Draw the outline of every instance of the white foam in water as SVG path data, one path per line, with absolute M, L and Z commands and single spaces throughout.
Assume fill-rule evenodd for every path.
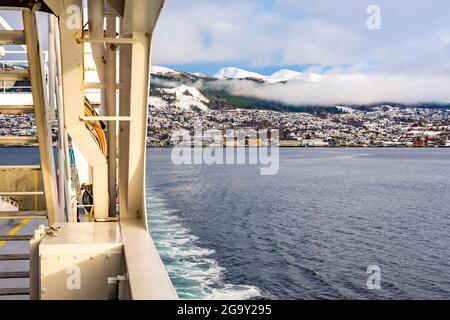
M 223 274 L 224 270 L 212 256 L 216 251 L 199 247 L 195 242 L 199 239 L 190 233 L 189 229 L 182 225 L 181 220 L 176 214 L 176 210 L 170 210 L 166 209 L 164 200 L 156 194 L 154 190 L 151 189 L 147 191 L 147 199 L 149 222 L 149 228 L 156 246 L 171 278 L 175 288 L 180 298 L 187 299 L 248 299 L 261 296 L 259 289 L 253 286 L 243 285 L 237 285 L 223 282 Z

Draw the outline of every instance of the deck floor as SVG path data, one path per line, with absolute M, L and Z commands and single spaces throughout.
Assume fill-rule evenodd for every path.
M 10 241 L 2 243 L 0 240 L 0 254 L 8 254 L 12 253 L 17 254 L 29 254 L 29 241 Z M 0 261 L 0 272 L 7 271 L 29 271 L 29 260 L 25 261 Z M 17 231 L 16 235 L 29 235 L 33 234 L 35 229 L 37 229 L 40 224 L 46 224 L 48 220 L 39 220 L 31 219 Z M 0 279 L 0 288 L 29 288 L 29 279 Z M 5 235 L 7 234 L 22 222 L 24 220 L 0 220 L 0 234 Z M 22 295 L 20 296 L 0 296 L 0 300 L 25 300 L 29 299 L 29 296 Z

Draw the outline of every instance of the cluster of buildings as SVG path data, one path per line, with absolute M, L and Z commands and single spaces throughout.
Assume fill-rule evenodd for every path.
M 202 130 L 214 129 L 226 135 L 226 131 L 230 129 L 258 130 L 277 129 L 279 134 L 279 145 L 287 147 L 450 147 L 450 110 L 442 109 L 403 108 L 388 106 L 382 106 L 374 108 L 369 111 L 361 111 L 348 108 L 342 108 L 342 113 L 319 113 L 315 114 L 291 112 L 281 112 L 262 110 L 237 109 L 233 110 L 190 110 L 175 108 L 171 106 L 162 106 L 154 107 L 150 106 L 149 113 L 148 142 L 149 146 L 169 146 L 179 143 L 180 137 L 173 133 L 179 130 L 189 131 L 193 136 L 195 124 L 201 124 Z M 252 137 L 246 140 L 245 145 L 260 145 L 267 142 Z
M 37 136 L 37 129 L 35 123 L 33 114 L 23 114 L 19 115 L 3 114 L 0 113 L 0 136 Z M 56 121 L 51 121 L 50 125 L 52 133 L 52 137 L 53 141 L 57 141 L 58 133 L 57 125 Z
M 400 108 L 388 106 L 377 107 L 370 111 L 361 111 L 345 108 L 345 112 L 339 113 L 318 113 L 318 114 L 241 109 L 229 110 L 215 110 L 183 109 L 163 105 L 157 107 L 149 106 L 148 133 L 148 145 L 156 147 L 167 146 L 172 146 L 180 142 L 181 137 L 176 134 L 179 130 L 184 130 L 195 136 L 194 127 L 200 125 L 203 132 L 213 129 L 225 136 L 224 145 L 265 145 L 270 139 L 271 133 L 266 130 L 277 130 L 279 145 L 285 147 L 450 147 L 450 110 L 441 109 Z M 25 136 L 36 135 L 36 127 L 34 123 L 33 115 L 12 116 L 0 114 L 0 135 L 7 136 Z M 243 142 L 234 142 L 226 137 L 228 129 L 262 132 L 266 132 L 266 137 L 250 136 Z M 52 128 L 53 133 L 56 139 L 56 128 Z
M 36 127 L 34 121 L 34 115 L 30 114 L 16 115 L 0 114 L 0 136 L 36 136 Z

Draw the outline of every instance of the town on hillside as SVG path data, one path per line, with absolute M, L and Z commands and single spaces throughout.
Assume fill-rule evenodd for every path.
M 231 110 L 210 110 L 182 109 L 161 105 L 157 107 L 151 105 L 149 109 L 148 145 L 153 146 L 171 146 L 179 143 L 178 138 L 173 136 L 173 132 L 181 129 L 189 131 L 193 136 L 195 123 L 201 123 L 202 130 L 215 129 L 225 135 L 227 129 L 252 129 L 256 130 L 279 129 L 279 146 L 284 147 L 450 147 L 450 110 L 435 109 L 401 108 L 386 106 L 379 107 L 369 111 L 359 111 L 347 108 L 341 113 L 323 113 L 313 114 L 301 112 L 283 112 L 264 110 L 239 109 Z M 266 141 L 254 141 L 256 145 L 263 145 Z

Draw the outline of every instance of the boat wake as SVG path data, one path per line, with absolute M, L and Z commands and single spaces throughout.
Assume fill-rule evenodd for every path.
M 262 296 L 260 290 L 254 286 L 242 285 L 238 285 L 227 283 L 223 279 L 225 268 L 221 267 L 213 257 L 215 251 L 201 247 L 196 244 L 198 238 L 190 233 L 189 229 L 183 225 L 182 220 L 176 215 L 177 211 L 167 209 L 165 202 L 153 189 L 147 189 L 147 203 L 149 227 L 153 240 L 164 263 L 176 290 L 180 298 L 185 299 L 248 299 Z

